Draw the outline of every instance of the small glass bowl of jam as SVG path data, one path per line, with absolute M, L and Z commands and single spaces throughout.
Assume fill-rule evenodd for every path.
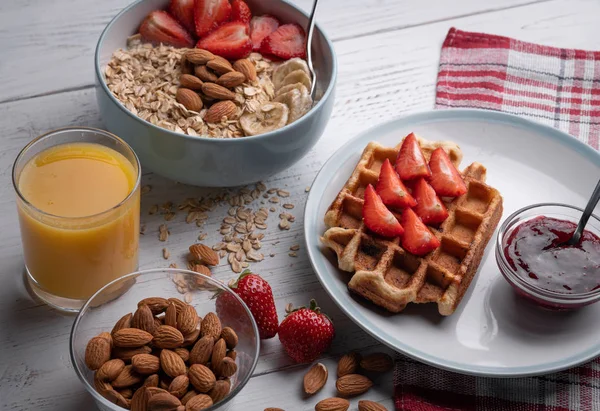
M 510 215 L 499 229 L 495 251 L 497 263 L 502 274 L 518 294 L 543 307 L 555 310 L 576 309 L 600 301 L 600 219 L 593 214 L 590 218 L 579 243 L 571 247 L 565 244 L 575 229 L 583 210 L 572 206 L 555 203 L 529 205 Z

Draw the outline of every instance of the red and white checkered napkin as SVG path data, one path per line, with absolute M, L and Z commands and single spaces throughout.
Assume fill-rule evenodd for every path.
M 561 129 L 599 150 L 600 128 L 600 52 L 564 49 L 537 45 L 499 36 L 461 31 L 452 28 L 443 44 L 437 84 L 436 108 L 481 108 L 501 111 L 518 115 Z M 515 379 L 497 379 L 465 376 L 431 367 L 399 355 L 394 374 L 396 411 L 589 411 L 600 410 L 600 359 L 566 371 L 543 376 Z
M 576 137 L 596 149 L 600 149 L 600 52 L 556 48 L 524 42 L 501 36 L 461 31 L 451 28 L 443 44 L 437 83 L 436 108 L 480 108 L 501 111 L 525 117 L 555 127 Z

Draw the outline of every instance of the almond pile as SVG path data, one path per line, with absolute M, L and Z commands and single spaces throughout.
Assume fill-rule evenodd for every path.
M 237 371 L 235 348 L 238 342 L 237 334 L 229 327 L 223 327 L 217 315 L 211 312 L 200 318 L 194 307 L 176 298 L 151 297 L 140 301 L 137 310 L 122 317 L 115 325 L 111 332 L 104 332 L 89 340 L 85 354 L 85 363 L 89 369 L 95 371 L 94 384 L 97 391 L 108 400 L 124 408 L 134 411 L 197 411 L 205 409 L 227 397 L 231 387 L 230 379 Z
M 238 117 L 240 113 L 237 106 L 233 101 L 236 100 L 236 94 L 232 89 L 246 82 L 256 82 L 257 74 L 254 64 L 249 59 L 239 59 L 232 64 L 227 60 L 202 49 L 190 49 L 182 56 L 182 73 L 180 77 L 180 86 L 176 94 L 176 100 L 191 111 L 198 112 L 206 105 L 210 105 L 204 116 L 204 121 L 208 123 L 218 123 Z

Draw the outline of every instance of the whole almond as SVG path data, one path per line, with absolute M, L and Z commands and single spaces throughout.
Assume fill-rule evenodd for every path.
M 115 347 L 134 348 L 140 347 L 145 345 L 154 339 L 151 333 L 135 328 L 125 328 L 120 330 L 119 330 L 113 334 L 113 342 Z
M 213 349 L 214 344 L 214 340 L 212 336 L 208 335 L 198 340 L 190 352 L 190 359 L 189 357 L 190 364 L 207 364 L 211 357 Z
M 257 81 L 257 76 L 256 69 L 254 65 L 250 60 L 246 59 L 241 59 L 234 62 L 233 67 L 236 71 L 243 73 L 248 80 L 253 81 Z
M 215 58 L 214 54 L 207 50 L 201 49 L 190 49 L 185 54 L 185 58 L 190 62 L 197 65 L 203 65 L 207 63 L 211 60 Z
M 280 408 L 272 407 L 267 407 L 269 408 L 265 408 L 264 411 L 286 411 Z
M 204 117 L 204 121 L 211 123 L 217 123 L 221 122 L 224 117 L 230 120 L 234 118 L 237 114 L 237 106 L 232 101 L 228 100 L 220 101 L 213 104 L 206 112 Z
M 150 297 L 142 300 L 138 303 L 138 307 L 145 304 L 149 307 L 154 315 L 160 314 L 165 311 L 168 306 L 168 302 L 165 298 L 159 297 Z
M 177 317 L 177 327 L 183 335 L 193 332 L 196 328 L 197 323 L 198 319 L 198 315 L 196 309 L 190 305 L 186 305 L 179 313 Z
M 234 71 L 234 70 L 230 62 L 224 58 L 219 56 L 215 56 L 215 57 L 206 63 L 206 66 L 214 71 L 219 75 L 222 75 Z
M 143 384 L 144 387 L 158 387 L 159 383 L 159 376 L 158 374 L 154 374 L 149 376 L 145 379 L 145 380 Z
M 210 277 L 212 276 L 210 269 L 206 266 L 202 264 L 192 264 L 194 265 L 189 268 L 193 271 L 204 275 Z M 201 280 L 195 279 L 197 285 L 203 285 L 205 281 Z M 209 112 L 212 107 L 207 110 L 207 114 Z M 205 117 L 205 121 L 207 121 L 206 118 L 206 114 Z M 218 102 L 221 103 L 223 102 Z
M 104 397 L 111 402 L 116 404 L 124 408 L 129 408 L 130 404 L 130 401 L 126 399 L 119 393 L 115 390 L 113 388 L 109 383 L 105 382 L 101 382 L 95 379 L 94 381 L 94 385 L 98 393 L 99 393 Z
M 154 337 L 152 340 L 153 343 L 156 347 L 164 349 L 172 349 L 180 347 L 184 343 L 184 338 L 181 332 L 177 329 L 168 325 L 164 325 L 157 328 L 155 332 Z
M 135 391 L 131 400 L 130 407 L 131 411 L 147 411 L 148 409 L 147 405 L 149 397 L 146 392 L 146 387 L 141 387 Z
M 181 357 L 184 362 L 186 362 L 189 360 L 190 354 L 189 350 L 185 348 L 178 348 L 174 349 L 174 352 Z
M 116 379 L 113 380 L 111 384 L 114 388 L 125 388 L 139 383 L 142 381 L 142 377 L 138 374 L 134 372 L 131 365 L 126 365 Z
M 353 374 L 357 371 L 360 359 L 360 354 L 352 352 L 341 357 L 338 363 L 337 370 L 337 374 L 338 378 L 348 374 Z
M 360 400 L 358 403 L 358 410 L 361 411 L 387 411 L 386 407 L 380 404 L 373 401 L 365 400 Z
M 131 325 L 132 313 L 128 313 L 119 319 L 113 328 L 111 332 L 111 334 L 113 334 L 117 331 L 124 328 L 131 328 Z
M 96 376 L 99 380 L 103 381 L 108 382 L 112 381 L 117 378 L 125 366 L 124 360 L 118 359 L 111 359 L 103 364 L 97 371 Z
M 211 362 L 214 366 L 214 364 L 218 364 L 225 358 L 227 351 L 226 343 L 224 339 L 220 338 L 214 345 L 211 357 Z
M 181 399 L 182 404 L 185 405 L 186 405 L 189 400 L 198 394 L 197 392 L 193 390 L 189 390 Z
M 225 357 L 216 366 L 213 364 L 216 373 L 221 377 L 230 377 L 236 373 L 237 369 L 237 365 L 235 361 L 229 357 Z
M 246 80 L 246 76 L 242 73 L 238 71 L 232 71 L 222 75 L 217 79 L 216 84 L 220 85 L 227 88 L 233 88 L 244 83 Z
M 304 390 L 307 395 L 312 395 L 319 391 L 324 386 L 327 381 L 328 375 L 328 371 L 326 367 L 322 363 L 317 363 L 311 367 L 304 377 Z
M 377 372 L 385 372 L 390 371 L 393 367 L 394 362 L 390 355 L 383 353 L 379 352 L 364 356 L 360 362 L 360 367 L 366 371 Z
M 103 337 L 98 336 L 91 338 L 86 347 L 85 358 L 85 363 L 90 370 L 97 370 L 105 363 L 110 360 L 111 356 L 111 344 L 107 339 Z
M 199 78 L 194 75 L 190 74 L 182 74 L 180 77 L 180 85 L 182 88 L 186 88 L 192 90 L 201 90 L 201 89 L 203 82 Z
M 155 326 L 155 330 L 162 325 L 164 325 L 164 316 L 160 318 L 158 317 L 153 317 L 153 319 Z
M 217 403 L 228 395 L 230 391 L 230 382 L 227 380 L 217 380 L 214 386 L 208 393 L 214 403 Z
M 182 345 L 185 346 L 189 346 L 193 344 L 197 341 L 200 334 L 200 319 L 199 317 L 195 328 L 191 333 L 184 335 L 184 340 Z
M 160 370 L 160 362 L 159 358 L 153 355 L 149 354 L 139 354 L 132 357 L 131 362 L 134 371 L 139 374 L 144 375 L 149 375 L 158 373 Z
M 203 393 L 207 393 L 214 387 L 216 380 L 214 373 L 207 367 L 201 364 L 194 364 L 190 366 L 188 372 L 188 376 L 191 383 L 198 392 Z
M 150 347 L 146 346 L 141 347 L 131 348 L 117 348 L 113 349 L 112 354 L 114 358 L 120 359 L 124 361 L 131 361 L 132 357 L 138 354 L 148 354 L 152 351 Z
M 181 300 L 177 298 L 169 298 L 168 301 L 168 303 L 170 303 L 174 304 L 177 310 L 177 312 L 178 314 L 180 310 L 188 304 L 186 303 Z
M 164 372 L 169 376 L 174 378 L 178 376 L 186 373 L 186 367 L 184 362 L 180 356 L 173 351 L 167 349 L 163 349 L 160 354 L 160 365 Z
M 202 87 L 202 92 L 207 96 L 219 100 L 234 100 L 236 95 L 235 93 L 224 87 L 214 83 L 204 83 Z M 213 263 L 209 265 L 214 265 Z
M 215 313 L 209 312 L 204 318 L 201 323 L 201 334 L 203 337 L 208 335 L 212 337 L 216 341 L 220 336 L 222 329 L 221 323 L 219 319 Z
M 211 397 L 205 394 L 199 394 L 188 400 L 186 406 L 185 411 L 198 411 L 203 410 L 212 406 L 213 404 Z
M 118 391 L 123 397 L 127 399 L 131 399 L 133 395 L 133 389 L 129 388 L 126 388 Z
M 132 318 L 131 323 L 131 327 L 140 329 L 146 331 L 152 335 L 156 329 L 155 317 L 149 307 L 145 303 L 137 309 Z
M 186 108 L 191 111 L 198 112 L 202 109 L 203 105 L 202 101 L 199 95 L 195 91 L 185 88 L 180 87 L 176 93 L 176 101 L 183 105 Z
M 189 247 L 189 251 L 193 259 L 207 265 L 215 266 L 219 264 L 220 259 L 217 253 L 211 248 L 203 244 L 194 244 Z
M 222 330 L 221 335 L 221 339 L 222 337 L 225 341 L 227 346 L 227 348 L 232 349 L 236 347 L 238 343 L 238 337 L 235 331 L 230 327 L 224 327 Z
M 105 332 L 103 332 L 99 334 L 98 337 L 106 339 L 111 347 L 112 349 L 113 345 L 112 337 L 111 333 Z
M 350 402 L 345 399 L 336 397 L 332 397 L 323 400 L 319 402 L 315 405 L 315 411 L 347 411 L 350 406 Z
M 164 324 L 173 327 L 177 327 L 177 308 L 175 304 L 171 302 L 170 302 L 168 307 L 165 313 L 164 322 Z
M 195 67 L 194 72 L 195 76 L 197 77 L 204 82 L 211 82 L 215 83 L 218 78 L 218 76 L 213 72 L 203 65 L 200 65 Z
M 178 398 L 182 398 L 186 393 L 188 389 L 189 383 L 189 379 L 184 373 L 174 378 L 168 388 L 169 393 L 170 393 Z
M 339 395 L 345 397 L 356 396 L 364 393 L 368 391 L 373 384 L 367 377 L 357 374 L 349 374 L 339 378 L 336 382 L 336 387 Z
M 180 400 L 176 397 L 167 392 L 162 392 L 151 396 L 148 402 L 148 411 L 177 411 L 181 404 Z
M 228 357 L 233 359 L 235 361 L 237 357 L 237 352 L 234 350 L 229 350 L 227 353 L 227 355 Z
M 146 387 L 146 392 L 148 393 L 148 397 L 151 397 L 157 394 L 162 393 L 169 393 L 164 389 L 156 387 Z

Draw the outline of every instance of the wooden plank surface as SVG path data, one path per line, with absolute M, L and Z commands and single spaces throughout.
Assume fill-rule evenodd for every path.
M 323 163 L 341 144 L 361 130 L 407 112 L 432 108 L 440 44 L 451 25 L 466 30 L 485 31 L 558 46 L 600 49 L 600 39 L 596 16 L 600 14 L 600 3 L 595 0 L 556 0 L 537 2 L 500 0 L 489 2 L 465 0 L 452 2 L 452 7 L 445 1 L 375 1 L 348 0 L 343 7 L 337 2 L 324 2 L 322 23 L 334 40 L 340 69 L 335 109 L 326 132 L 315 148 L 294 167 L 271 178 L 266 185 L 288 189 L 296 221 L 290 231 L 279 231 L 273 215 L 263 243 L 276 256 L 252 266 L 272 284 L 280 317 L 286 303 L 305 304 L 311 296 L 318 298 L 325 311 L 333 317 L 338 331 L 334 345 L 323 360 L 333 373 L 336 357 L 350 349 L 369 351 L 382 348 L 379 344 L 345 317 L 326 295 L 312 271 L 302 247 L 296 259 L 287 255 L 292 244 L 303 245 L 302 212 L 306 198 L 305 187 L 309 186 Z M 23 285 L 21 249 L 10 175 L 12 163 L 19 149 L 32 138 L 48 130 L 68 125 L 101 126 L 92 83 L 91 53 L 101 28 L 128 1 L 114 0 L 90 2 L 32 0 L 15 2 L 3 2 L 0 6 L 0 41 L 3 57 L 1 62 L 0 123 L 2 146 L 0 157 L 0 226 L 2 232 L 0 252 L 0 275 L 4 281 L 0 291 L 0 377 L 0 410 L 79 410 L 89 408 L 93 402 L 73 373 L 68 354 L 68 339 L 73 318 L 58 313 L 32 299 Z M 314 399 L 304 400 L 300 392 L 300 381 L 306 367 L 292 365 L 276 339 L 264 343 L 256 373 L 236 402 L 235 409 L 261 410 L 269 405 L 291 410 L 310 410 L 317 400 L 333 394 L 334 379 L 330 378 L 327 388 Z M 167 244 L 172 256 L 168 262 L 163 259 L 160 251 L 165 244 L 158 242 L 156 232 L 162 217 L 147 215 L 151 204 L 200 195 L 204 190 L 173 183 L 155 175 L 144 175 L 144 184 L 152 184 L 153 190 L 143 198 L 142 218 L 148 229 L 141 241 L 141 268 L 166 267 L 170 261 L 182 263 L 184 252 L 201 230 L 184 222 L 182 214 L 169 224 L 172 234 Z M 369 393 L 370 398 L 381 400 L 391 410 L 391 379 L 390 375 L 380 378 L 378 387 Z M 219 240 L 216 230 L 227 208 L 221 208 L 212 213 L 204 231 L 210 235 L 204 242 L 211 244 Z M 226 280 L 234 275 L 224 264 L 215 270 L 215 278 Z M 306 8 L 309 2 L 302 0 L 301 5 Z

